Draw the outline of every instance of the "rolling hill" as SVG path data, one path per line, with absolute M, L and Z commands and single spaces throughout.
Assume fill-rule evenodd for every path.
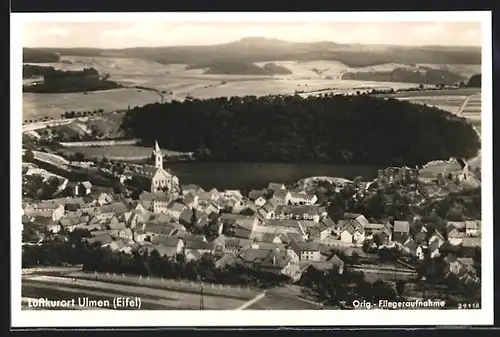
M 257 37 L 255 38 L 245 38 L 229 43 L 205 46 L 140 47 L 117 50 L 89 48 L 41 48 L 35 49 L 41 53 L 65 55 L 88 56 L 93 57 L 119 54 L 124 56 L 151 60 L 164 64 L 190 64 L 194 65 L 227 62 L 253 63 L 257 62 L 290 60 L 294 61 L 333 60 L 339 61 L 350 67 L 361 67 L 386 63 L 435 64 L 481 64 L 481 47 L 454 47 L 432 46 L 413 47 L 393 46 L 372 46 L 341 44 L 330 42 L 298 43 Z M 31 47 L 29 52 L 34 53 Z

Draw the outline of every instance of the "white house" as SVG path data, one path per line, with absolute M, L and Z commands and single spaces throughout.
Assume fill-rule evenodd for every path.
M 357 224 L 353 221 L 347 221 L 344 226 L 340 231 L 340 238 L 342 242 L 348 243 L 352 243 L 354 244 L 363 242 L 365 238 L 364 232 L 364 228 L 361 226 L 355 225 Z
M 254 202 L 257 207 L 261 207 L 268 201 L 262 196 L 261 196 L 257 198 Z
M 480 221 L 466 221 L 466 236 L 469 237 L 476 237 L 480 235 Z
M 287 201 L 287 205 L 289 203 L 293 205 L 313 205 L 317 202 L 317 198 L 316 195 L 312 194 L 300 193 L 290 193 Z
M 84 181 L 79 184 L 79 190 L 80 194 L 87 195 L 89 195 L 91 192 L 92 184 L 88 181 Z
M 277 205 L 287 205 L 290 199 L 291 194 L 290 193 L 289 191 L 282 189 L 280 189 L 275 191 L 272 197 L 272 199 L 276 204 Z

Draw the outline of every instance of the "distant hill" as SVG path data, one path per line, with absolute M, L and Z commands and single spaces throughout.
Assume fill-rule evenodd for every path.
M 240 62 L 245 63 L 281 61 L 287 60 L 294 61 L 335 60 L 343 63 L 350 67 L 361 67 L 387 63 L 440 64 L 481 64 L 481 47 L 454 47 L 432 46 L 415 47 L 397 46 L 367 46 L 356 44 L 340 44 L 332 42 L 297 43 L 274 39 L 258 38 L 246 38 L 234 42 L 222 44 L 205 46 L 138 47 L 118 50 L 87 48 L 39 48 L 38 50 L 65 55 L 88 56 L 102 56 L 119 53 L 125 56 L 151 60 L 164 64 L 217 64 L 224 62 Z
M 39 49 L 31 48 L 23 48 L 23 63 L 48 63 L 57 62 L 61 61 L 59 55 L 53 52 L 48 51 Z

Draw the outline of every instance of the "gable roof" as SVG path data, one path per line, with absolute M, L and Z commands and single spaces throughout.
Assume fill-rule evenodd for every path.
M 87 189 L 89 189 L 93 186 L 92 185 L 89 181 L 85 181 L 80 184 Z
M 278 198 L 285 198 L 290 192 L 288 190 L 284 189 L 277 189 L 279 190 L 275 190 L 273 196 L 277 197 Z
M 393 232 L 396 233 L 409 233 L 409 231 L 410 225 L 408 221 L 394 221 L 394 227 Z
M 271 183 L 273 182 L 269 183 L 267 189 L 270 190 L 276 191 L 278 190 L 285 189 L 285 188 L 284 184 L 276 183 Z
M 462 242 L 462 246 L 467 248 L 480 247 L 481 245 L 481 238 L 477 237 L 464 237 Z
M 480 228 L 480 223 L 477 221 L 465 221 L 466 227 L 466 229 L 471 230 L 479 230 Z
M 264 191 L 260 190 L 256 190 L 254 189 L 249 192 L 248 196 L 250 200 L 256 200 L 260 197 L 264 195 Z
M 447 224 L 447 226 L 457 228 L 455 229 L 462 230 L 466 228 L 466 222 L 464 221 L 448 221 Z
M 193 241 L 189 241 L 185 242 L 185 246 L 184 247 L 185 249 L 198 250 L 213 250 L 214 248 L 214 243 L 212 242 L 208 242 L 196 240 L 191 240 Z

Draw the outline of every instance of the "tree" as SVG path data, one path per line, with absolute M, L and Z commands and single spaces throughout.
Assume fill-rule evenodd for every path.
M 372 294 L 374 301 L 383 300 L 393 301 L 397 299 L 397 295 L 395 287 L 391 282 L 378 280 L 373 283 L 372 288 Z

